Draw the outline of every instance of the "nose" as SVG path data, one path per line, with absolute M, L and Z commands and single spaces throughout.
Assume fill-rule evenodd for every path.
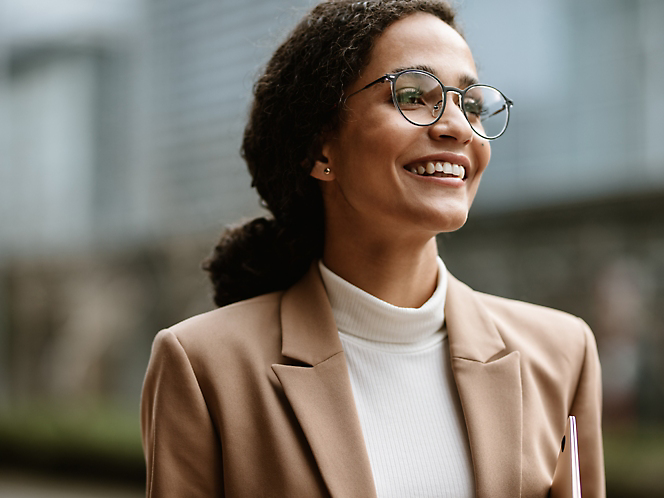
M 474 133 L 461 107 L 461 92 L 454 89 L 447 89 L 447 99 L 443 113 L 438 121 L 429 127 L 429 132 L 433 139 L 438 139 L 448 137 L 453 138 L 461 143 L 468 143 L 473 139 Z

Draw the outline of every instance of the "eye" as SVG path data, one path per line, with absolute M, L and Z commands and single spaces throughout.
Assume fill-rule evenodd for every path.
M 477 117 L 481 117 L 487 114 L 488 110 L 484 105 L 484 101 L 482 99 L 478 99 L 466 96 L 464 100 L 464 108 L 467 114 L 471 114 Z
M 425 105 L 423 98 L 423 92 L 421 88 L 417 87 L 404 87 L 399 89 L 395 92 L 398 105 L 403 108 L 404 107 L 413 107 L 421 105 Z

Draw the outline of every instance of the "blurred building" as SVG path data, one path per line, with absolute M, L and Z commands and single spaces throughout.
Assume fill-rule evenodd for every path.
M 238 151 L 253 82 L 268 54 L 311 2 L 279 0 L 102 0 L 0 0 L 0 403 L 6 407 L 46 399 L 109 399 L 135 410 L 152 337 L 159 328 L 212 306 L 199 265 L 224 225 L 261 212 Z M 664 3 L 656 0 L 503 0 L 467 0 L 460 5 L 462 24 L 479 66 L 481 80 L 498 87 L 516 102 L 508 133 L 492 145 L 493 157 L 467 228 L 441 238 L 441 249 L 452 272 L 478 289 L 561 308 L 582 315 L 595 329 L 605 365 L 608 417 L 624 420 L 664 420 L 664 343 L 664 102 L 664 30 Z
M 441 237 L 441 245 L 451 267 L 462 279 L 486 291 L 555 307 L 581 315 L 594 329 L 603 363 L 605 422 L 664 421 L 664 312 L 664 120 L 664 95 L 659 88 L 664 74 L 664 3 L 656 0 L 621 1 L 617 0 L 546 0 L 538 2 L 510 1 L 464 1 L 461 13 L 482 79 L 492 82 L 516 101 L 508 133 L 492 145 L 492 158 L 468 225 L 458 233 Z
M 252 83 L 262 60 L 298 14 L 289 2 L 199 2 L 112 0 L 97 2 L 78 0 L 0 0 L 0 266 L 3 270 L 2 371 L 0 390 L 10 400 L 61 394 L 108 392 L 108 382 L 100 378 L 116 373 L 103 359 L 127 348 L 137 330 L 144 329 L 149 340 L 156 328 L 182 317 L 183 310 L 201 311 L 210 305 L 198 265 L 224 224 L 259 212 L 258 199 L 249 187 L 249 178 L 238 151 Z M 126 396 L 135 406 L 150 340 L 142 342 L 127 374 L 133 379 L 113 393 Z M 177 299 L 184 280 L 175 278 L 174 289 L 162 287 L 167 268 L 186 260 L 183 278 L 195 281 L 197 292 L 184 291 L 184 300 Z M 168 301 L 165 312 L 156 304 Z

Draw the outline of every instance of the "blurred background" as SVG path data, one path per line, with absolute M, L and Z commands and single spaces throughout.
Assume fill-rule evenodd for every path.
M 238 151 L 253 81 L 272 50 L 312 2 L 305 0 L 0 0 L 0 496 L 142 496 L 144 473 L 138 415 L 140 391 L 153 337 L 159 329 L 214 306 L 200 265 L 225 225 L 262 213 Z M 477 60 L 482 81 L 496 86 L 516 102 L 508 133 L 493 145 L 493 157 L 466 228 L 439 238 L 441 253 L 452 273 L 478 290 L 559 308 L 583 317 L 595 331 L 603 367 L 605 444 L 608 491 L 611 497 L 664 497 L 664 79 L 664 2 L 658 0 L 466 0 L 457 2 L 465 34 Z

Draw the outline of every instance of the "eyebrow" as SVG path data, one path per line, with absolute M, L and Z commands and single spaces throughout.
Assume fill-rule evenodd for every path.
M 405 70 L 414 69 L 424 71 L 438 76 L 435 70 L 429 66 L 425 65 L 413 65 L 415 66 L 401 67 L 395 69 L 390 73 L 397 73 Z M 459 79 L 459 84 L 461 89 L 465 88 L 474 84 L 479 83 L 479 80 L 474 76 L 470 74 L 463 74 Z
M 466 88 L 471 85 L 479 83 L 479 81 L 475 76 L 468 74 L 464 74 L 459 78 L 460 84 L 459 82 L 461 89 Z
M 415 66 L 400 67 L 395 69 L 390 73 L 397 73 L 402 71 L 415 69 L 431 73 L 432 74 L 436 74 L 435 70 L 429 66 L 425 65 L 413 65 Z

